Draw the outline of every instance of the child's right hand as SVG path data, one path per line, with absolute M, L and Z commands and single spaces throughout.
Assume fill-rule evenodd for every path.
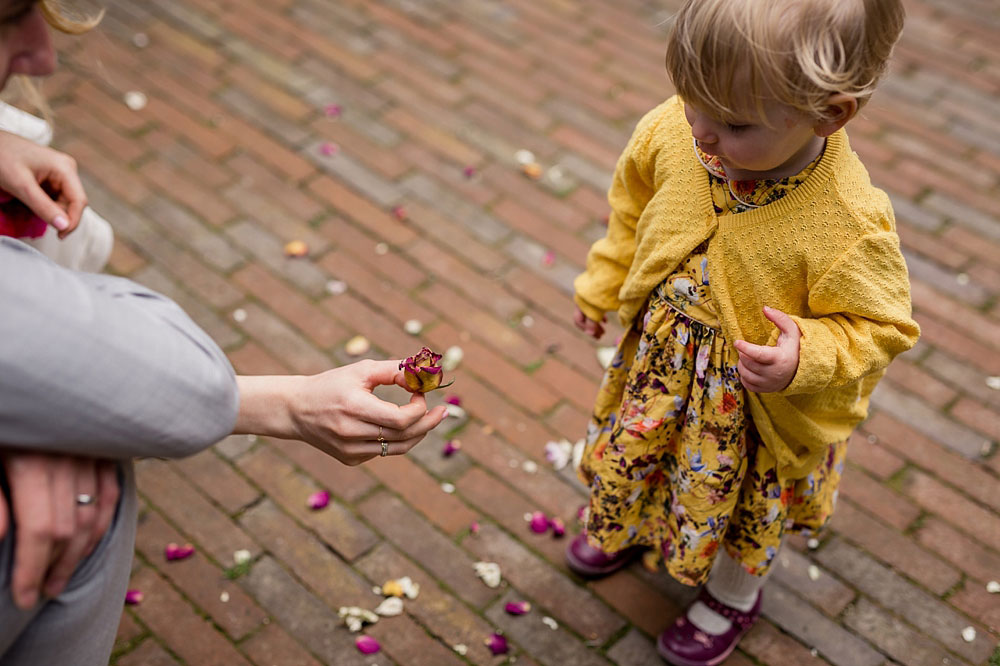
M 78 175 L 76 161 L 64 153 L 39 145 L 8 132 L 0 131 L 0 155 L 4 155 L 0 167 L 0 188 L 28 207 L 33 213 L 57 229 L 61 239 L 76 229 L 88 200 Z
M 603 323 L 606 322 L 606 317 L 603 317 L 601 323 L 588 318 L 578 306 L 574 314 L 574 323 L 578 329 L 586 333 L 595 339 L 600 339 L 604 333 Z

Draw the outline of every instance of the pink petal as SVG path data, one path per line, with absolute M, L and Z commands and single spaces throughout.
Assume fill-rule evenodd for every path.
M 128 589 L 125 596 L 125 603 L 128 605 L 137 605 L 141 603 L 144 597 L 142 591 L 137 589 Z
M 452 456 L 453 454 L 461 449 L 461 445 L 460 441 L 456 440 L 448 440 L 445 444 L 442 451 L 442 455 L 446 457 Z
M 555 252 L 551 250 L 547 250 L 543 256 L 542 261 L 543 266 L 550 266 L 554 265 L 556 257 Z
M 323 142 L 319 148 L 319 152 L 324 156 L 331 156 L 335 154 L 339 151 L 339 147 L 335 144 L 330 142 Z
M 174 561 L 186 559 L 194 554 L 195 548 L 190 543 L 180 546 L 175 543 L 169 543 L 165 548 L 165 556 L 168 561 Z
M 392 210 L 393 215 L 397 220 L 401 221 L 405 221 L 408 217 L 405 209 L 401 206 L 395 206 Z
M 453 394 L 449 394 L 444 398 L 444 402 L 451 405 L 457 406 L 461 406 L 461 400 L 459 396 Z
M 531 518 L 529 522 L 530 529 L 534 532 L 540 534 L 545 533 L 549 528 L 549 520 L 543 512 L 539 511 L 536 511 L 531 514 Z
M 518 602 L 508 602 L 505 606 L 505 610 L 508 614 L 515 615 L 523 615 L 530 611 L 531 607 L 530 603 L 526 601 L 520 601 Z
M 342 107 L 338 104 L 333 103 L 325 106 L 324 111 L 325 115 L 328 117 L 336 118 L 340 116 L 342 112 Z
M 330 497 L 328 491 L 323 490 L 313 493 L 308 497 L 307 504 L 311 509 L 316 510 L 326 507 L 329 503 Z
M 553 518 L 550 520 L 550 524 L 553 530 L 553 535 L 558 538 L 564 536 L 566 530 L 565 525 L 561 519 L 557 518 Z
M 474 166 L 468 165 L 463 170 L 463 174 L 466 178 L 471 179 L 476 175 L 477 171 Z
M 502 635 L 497 633 L 494 633 L 487 638 L 484 642 L 494 656 L 508 653 L 509 649 L 506 638 Z
M 359 651 L 364 654 L 373 654 L 380 651 L 380 645 L 378 641 L 372 637 L 363 635 L 357 637 L 355 640 L 356 646 Z
M 475 535 L 479 533 L 480 529 L 480 525 L 477 521 L 473 521 L 470 525 L 469 529 L 471 534 Z
M 588 506 L 586 504 L 580 506 L 577 511 L 576 516 L 577 520 L 582 521 L 587 510 Z

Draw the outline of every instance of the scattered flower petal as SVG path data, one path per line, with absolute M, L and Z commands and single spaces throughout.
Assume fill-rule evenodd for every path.
M 968 626 L 962 630 L 961 635 L 964 641 L 969 643 L 973 642 L 976 638 L 977 633 L 974 627 Z
M 541 165 L 535 163 L 531 163 L 522 166 L 522 172 L 528 177 L 534 180 L 538 180 L 542 178 L 543 172 Z
M 165 556 L 168 561 L 177 561 L 186 559 L 190 557 L 195 553 L 195 549 L 193 545 L 187 542 L 183 547 L 175 543 L 168 543 L 165 549 Z
M 455 439 L 446 441 L 444 446 L 442 450 L 442 455 L 445 457 L 449 457 L 461 449 L 461 442 Z
M 533 474 L 537 473 L 538 468 L 537 463 L 531 460 L 525 460 L 522 464 L 522 468 L 525 472 L 529 474 Z
M 238 308 L 232 312 L 232 317 L 238 324 L 246 321 L 248 315 L 246 311 L 242 308 Z
M 486 585 L 491 588 L 496 588 L 500 585 L 502 577 L 500 566 L 497 563 L 481 561 L 475 563 L 474 566 L 477 576 L 481 578 Z
M 508 614 L 517 616 L 525 614 L 530 611 L 531 607 L 530 603 L 526 601 L 520 601 L 518 602 L 508 602 L 505 606 L 505 610 Z
M 457 346 L 451 346 L 444 353 L 441 360 L 441 365 L 444 370 L 451 371 L 458 367 L 464 357 L 464 353 L 461 347 Z
M 580 466 L 585 446 L 585 439 L 579 439 L 573 446 L 573 453 L 571 462 L 574 469 L 578 469 Z
M 480 532 L 480 525 L 478 521 L 474 521 L 470 524 L 469 529 L 471 534 L 476 535 Z
M 407 221 L 408 217 L 407 213 L 404 207 L 400 206 L 396 206 L 392 208 L 392 213 L 395 218 L 400 221 Z
M 544 448 L 545 457 L 552 465 L 555 470 L 563 469 L 570 461 L 572 453 L 572 445 L 566 438 L 559 441 L 549 441 Z
M 385 596 L 398 597 L 402 597 L 404 593 L 402 585 L 398 580 L 389 580 L 381 586 L 381 593 Z
M 250 561 L 252 557 L 251 551 L 244 549 L 239 549 L 241 550 L 234 551 L 233 558 L 235 564 L 238 565 L 244 564 Z
M 380 652 L 380 644 L 375 638 L 363 635 L 357 637 L 355 641 L 356 646 L 359 651 L 364 654 L 374 654 Z
M 554 250 L 547 250 L 544 254 L 542 258 L 542 262 L 543 266 L 550 267 L 555 264 L 556 256 Z
M 541 622 L 553 630 L 558 630 L 559 626 L 556 620 L 551 617 L 547 616 L 543 616 Z
M 347 285 L 345 282 L 338 280 L 329 280 L 325 286 L 326 292 L 332 295 L 339 295 L 345 293 L 347 290 Z
M 449 394 L 444 397 L 444 402 L 450 405 L 457 406 L 461 406 L 461 400 L 459 396 L 453 394 Z
M 955 276 L 956 281 L 959 285 L 963 285 L 963 286 L 968 284 L 970 280 L 969 275 L 965 273 L 960 273 Z
M 559 518 L 555 517 L 550 520 L 550 525 L 553 531 L 553 536 L 557 538 L 563 537 L 565 535 L 566 529 L 564 522 Z
M 287 243 L 284 247 L 284 252 L 286 256 L 296 258 L 307 256 L 308 252 L 308 245 L 304 242 L 300 240 L 294 240 Z
M 141 590 L 137 589 L 128 589 L 125 596 L 125 603 L 128 605 L 136 605 L 140 604 L 143 600 L 144 596 Z
M 124 96 L 124 101 L 126 105 L 130 110 L 137 111 L 141 110 L 146 107 L 148 100 L 147 96 L 142 91 L 127 91 Z
M 345 351 L 352 356 L 359 356 L 364 354 L 369 351 L 371 346 L 369 341 L 364 336 L 358 335 L 349 340 L 345 345 Z
M 469 165 L 463 168 L 463 176 L 467 179 L 472 179 L 477 175 L 477 171 L 475 167 L 471 165 Z
M 1000 582 L 992 580 L 986 584 L 986 588 L 987 592 L 993 594 L 1000 593 Z
M 328 104 L 324 107 L 324 114 L 328 117 L 335 118 L 339 118 L 342 113 L 342 108 L 340 104 L 332 103 Z
M 554 165 L 550 167 L 546 173 L 546 175 L 552 182 L 557 183 L 563 180 L 565 175 L 563 170 L 559 165 Z
M 547 532 L 550 526 L 548 517 L 542 511 L 536 511 L 530 514 L 529 526 L 532 532 L 539 534 Z
M 462 656 L 466 655 L 468 650 L 467 646 L 463 644 L 457 644 L 452 646 L 453 651 Z
M 518 164 L 525 165 L 535 163 L 535 158 L 534 154 L 530 151 L 526 149 L 520 149 L 515 154 L 515 159 Z
M 405 332 L 411 335 L 418 335 L 422 332 L 423 328 L 423 324 L 418 320 L 414 319 L 410 319 L 405 322 L 403 327 Z
M 446 405 L 446 416 L 451 418 L 462 419 L 466 417 L 466 411 L 462 407 L 450 404 Z
M 986 378 L 985 382 L 988 388 L 995 390 L 1000 390 L 1000 376 L 990 376 Z
M 375 245 L 374 251 L 376 255 L 383 256 L 387 254 L 389 250 L 388 243 L 380 242 Z
M 810 649 L 810 655 L 813 657 L 818 657 L 819 653 L 819 652 L 817 648 L 814 648 Z
M 139 48 L 145 48 L 149 45 L 150 41 L 148 35 L 142 32 L 138 32 L 133 35 L 132 40 L 133 45 Z
M 319 147 L 319 151 L 321 155 L 328 157 L 335 155 L 339 152 L 339 147 L 335 144 L 331 142 L 323 142 Z
M 404 576 L 396 581 L 400 586 L 404 596 L 410 599 L 414 599 L 418 596 L 420 588 L 419 584 L 415 583 L 410 577 Z
M 448 494 L 453 494 L 456 490 L 455 486 L 451 483 L 447 482 L 443 482 L 441 485 L 441 489 Z
M 361 630 L 364 624 L 371 624 L 376 623 L 379 619 L 378 615 L 369 610 L 355 606 L 349 607 L 339 607 L 338 614 L 344 621 L 350 632 L 355 633 Z
M 602 368 L 607 369 L 611 364 L 616 354 L 617 350 L 615 347 L 606 346 L 598 347 L 596 352 L 598 361 Z
M 230 599 L 230 594 L 226 591 L 222 591 L 220 594 L 220 601 L 223 603 L 228 603 Z
M 814 581 L 818 580 L 821 576 L 821 572 L 819 568 L 815 565 L 809 565 L 807 572 L 809 578 Z
M 388 617 L 400 615 L 403 611 L 403 602 L 401 598 L 393 596 L 385 599 L 373 610 L 376 614 L 384 617 Z
M 323 490 L 312 493 L 308 498 L 307 503 L 310 509 L 316 510 L 324 508 L 329 504 L 330 496 L 328 491 Z
M 441 363 L 442 355 L 434 352 L 427 347 L 423 347 L 418 353 L 401 361 L 398 368 L 404 372 L 404 380 L 408 388 L 415 393 L 425 393 L 440 387 L 443 377 L 443 369 Z
M 526 328 L 530 328 L 534 325 L 534 320 L 532 316 L 528 315 L 524 315 L 521 319 L 520 324 Z
M 810 538 L 807 542 L 807 547 L 811 550 L 815 550 L 819 547 L 820 543 L 819 539 L 814 538 Z
M 508 653 L 509 649 L 507 641 L 505 637 L 498 633 L 492 633 L 484 642 L 485 644 L 494 656 Z

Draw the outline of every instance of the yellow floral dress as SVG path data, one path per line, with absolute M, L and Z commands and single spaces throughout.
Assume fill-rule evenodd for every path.
M 846 441 L 832 445 L 824 462 L 805 479 L 783 479 L 775 467 L 757 462 L 756 450 L 763 446 L 752 423 L 737 369 L 738 356 L 730 340 L 724 339 L 711 296 L 707 255 L 708 239 L 654 290 L 632 328 L 624 335 L 600 386 L 579 472 L 591 492 L 586 528 L 591 544 L 610 554 L 637 544 L 650 547 L 645 564 L 654 568 L 660 561 L 675 579 L 690 586 L 704 583 L 720 545 L 752 574 L 763 575 L 774 561 L 784 532 L 815 533 L 827 523 L 833 509 L 846 451 Z M 806 179 L 819 158 L 794 177 L 777 180 L 732 182 L 731 190 L 718 163 L 699 154 L 708 171 L 717 215 L 735 214 L 775 201 Z

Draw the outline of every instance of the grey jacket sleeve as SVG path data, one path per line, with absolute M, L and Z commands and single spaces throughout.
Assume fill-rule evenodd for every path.
M 220 348 L 172 301 L 133 282 L 109 276 L 79 273 L 60 267 L 21 242 L 0 237 L 0 446 L 108 458 L 188 456 L 230 434 L 236 419 L 238 395 L 233 369 Z

